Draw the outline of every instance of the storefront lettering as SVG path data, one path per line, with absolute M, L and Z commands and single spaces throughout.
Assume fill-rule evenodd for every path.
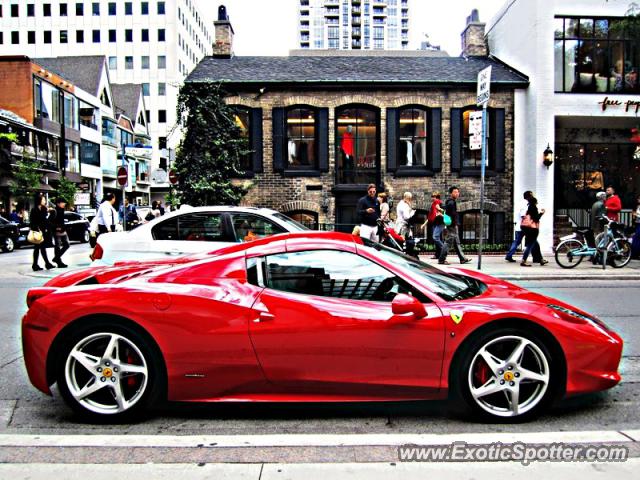
M 597 103 L 601 106 L 603 112 L 609 107 L 616 107 L 624 105 L 625 107 L 625 112 L 633 111 L 634 113 L 638 113 L 640 110 L 640 101 L 636 100 L 628 100 L 625 102 L 618 100 L 610 99 L 609 97 L 605 97 L 603 101 Z

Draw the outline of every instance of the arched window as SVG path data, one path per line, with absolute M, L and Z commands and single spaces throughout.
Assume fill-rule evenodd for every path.
M 315 108 L 306 106 L 294 106 L 287 109 L 286 118 L 287 169 L 293 169 L 314 170 L 318 168 L 317 155 L 317 111 Z
M 348 105 L 336 109 L 336 166 L 337 182 L 344 184 L 358 184 L 379 183 L 379 112 L 377 108 L 363 105 Z

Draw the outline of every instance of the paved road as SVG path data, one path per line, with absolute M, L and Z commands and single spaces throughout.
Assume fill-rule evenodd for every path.
M 325 434 L 380 433 L 390 434 L 413 433 L 516 432 L 583 430 L 619 430 L 640 427 L 640 326 L 637 315 L 640 310 L 639 281 L 528 281 L 520 282 L 523 286 L 567 301 L 596 314 L 616 328 L 626 342 L 622 369 L 626 380 L 612 391 L 573 399 L 564 402 L 536 421 L 522 425 L 489 425 L 464 421 L 450 416 L 444 402 L 428 402 L 339 405 L 207 405 L 171 404 L 146 421 L 138 424 L 112 426 L 79 424 L 75 421 L 58 397 L 51 398 L 41 394 L 29 385 L 22 362 L 19 331 L 19 319 L 26 308 L 24 300 L 27 289 L 41 284 L 46 280 L 30 271 L 30 250 L 22 250 L 9 254 L 0 254 L 0 326 L 5 334 L 0 351 L 0 433 L 49 434 L 116 433 L 120 434 L 215 435 L 291 433 L 321 433 Z M 75 244 L 65 258 L 71 264 L 88 263 L 89 246 Z

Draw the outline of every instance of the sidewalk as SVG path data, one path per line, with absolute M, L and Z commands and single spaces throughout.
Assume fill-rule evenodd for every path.
M 548 254 L 543 256 L 550 262 L 545 265 L 534 264 L 530 267 L 521 267 L 519 254 L 513 257 L 518 261 L 511 264 L 505 260 L 503 255 L 483 255 L 481 272 L 507 280 L 640 280 L 640 260 L 632 260 L 625 268 L 614 268 L 609 265 L 603 270 L 602 265 L 593 265 L 589 260 L 583 260 L 577 267 L 570 269 L 564 269 L 559 266 L 552 255 Z M 478 270 L 478 255 L 466 255 L 473 260 L 461 267 L 455 254 L 447 256 L 451 267 L 460 267 L 471 270 Z M 437 265 L 437 260 L 431 259 L 431 255 L 419 257 L 423 261 L 432 265 Z

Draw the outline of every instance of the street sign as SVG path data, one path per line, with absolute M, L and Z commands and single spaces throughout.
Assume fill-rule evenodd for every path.
M 470 150 L 480 150 L 482 147 L 482 125 L 483 111 L 471 111 L 469 115 L 469 146 Z
M 120 166 L 117 170 L 117 181 L 120 186 L 123 187 L 127 186 L 129 177 L 128 170 L 129 169 L 125 166 Z
M 477 82 L 477 98 L 476 102 L 478 106 L 485 106 L 489 102 L 490 96 L 491 70 L 491 65 L 478 73 Z
M 170 183 L 175 185 L 178 181 L 178 175 L 174 168 L 169 171 L 169 179 Z

